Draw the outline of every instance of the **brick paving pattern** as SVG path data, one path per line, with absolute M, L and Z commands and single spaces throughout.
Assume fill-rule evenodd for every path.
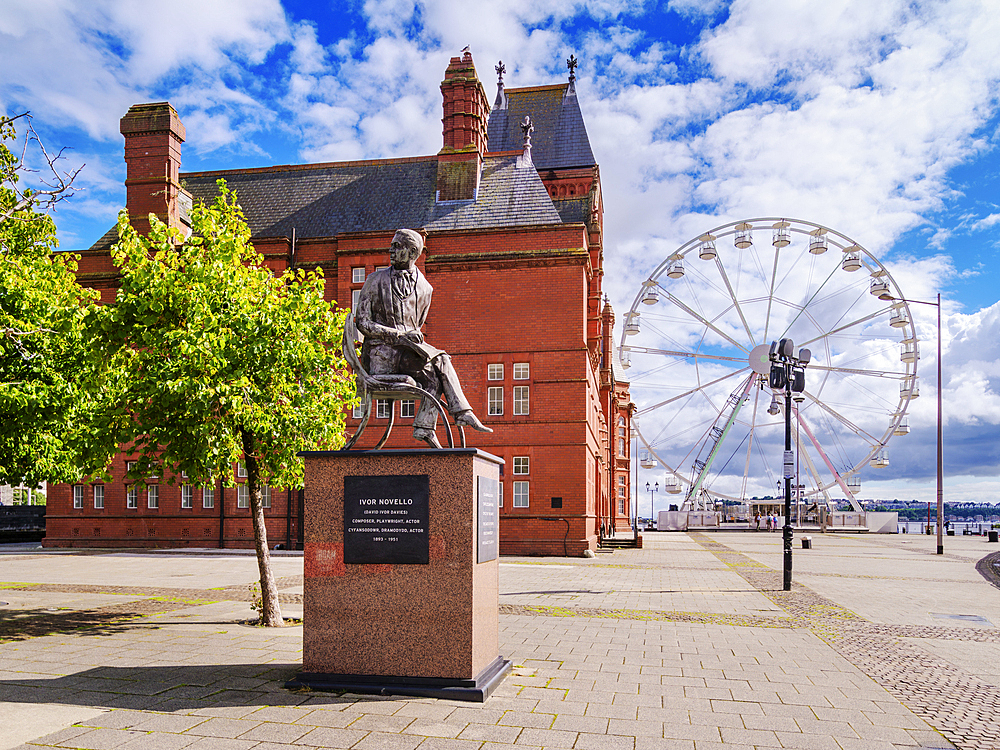
M 90 553 L 61 568 L 52 555 L 0 555 L 0 575 L 18 580 L 0 586 L 0 638 L 0 717 L 0 749 L 65 748 L 268 750 L 321 747 L 367 750 L 528 750 L 545 747 L 573 750 L 708 750 L 763 748 L 889 750 L 893 748 L 997 748 L 999 661 L 1000 630 L 970 625 L 1000 621 L 1000 596 L 974 569 L 983 553 L 968 540 L 937 559 L 912 545 L 923 540 L 822 538 L 819 551 L 798 557 L 793 591 L 780 592 L 780 541 L 775 534 L 648 534 L 645 547 L 595 559 L 501 559 L 501 652 L 518 666 L 486 704 L 286 691 L 280 685 L 298 670 L 302 628 L 248 628 L 247 583 L 253 580 L 253 561 L 198 558 L 194 555 L 129 555 L 134 575 L 120 576 L 118 555 Z M 301 599 L 301 561 L 285 561 L 279 587 L 291 613 Z M 967 620 L 940 626 L 906 595 L 918 585 L 936 617 L 956 612 Z M 869 613 L 883 607 L 899 614 L 878 622 Z

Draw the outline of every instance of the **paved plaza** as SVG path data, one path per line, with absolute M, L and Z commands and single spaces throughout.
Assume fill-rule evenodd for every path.
M 779 533 L 691 533 L 646 533 L 644 549 L 602 554 L 595 559 L 500 558 L 500 649 L 516 668 L 485 704 L 287 691 L 280 686 L 299 669 L 302 626 L 267 630 L 250 626 L 248 585 L 256 579 L 255 557 L 206 551 L 164 552 L 54 551 L 0 546 L 0 750 L 44 747 L 145 750 L 287 750 L 319 747 L 370 750 L 485 750 L 548 748 L 580 750 L 694 750 L 764 748 L 839 750 L 910 748 L 1000 748 L 1000 591 L 975 569 L 995 567 L 987 556 L 999 550 L 981 537 L 946 538 L 946 555 L 936 556 L 933 536 L 813 535 L 813 550 L 795 549 L 793 591 L 781 592 L 781 544 Z M 302 556 L 289 554 L 273 558 L 285 615 L 301 614 Z

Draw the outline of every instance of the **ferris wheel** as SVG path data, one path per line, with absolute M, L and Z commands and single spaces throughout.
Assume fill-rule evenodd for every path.
M 633 423 L 643 447 L 639 461 L 645 469 L 659 464 L 666 472 L 666 492 L 684 497 L 682 509 L 704 508 L 715 499 L 745 500 L 774 493 L 782 474 L 784 400 L 768 386 L 770 342 L 791 338 L 796 348 L 810 349 L 813 357 L 805 370 L 805 390 L 797 395 L 793 410 L 799 497 L 827 501 L 846 496 L 855 508 L 863 471 L 888 467 L 888 439 L 909 432 L 907 406 L 919 393 L 917 375 L 919 344 L 905 297 L 887 269 L 873 254 L 846 235 L 812 222 L 779 218 L 755 218 L 719 226 L 689 241 L 667 256 L 642 284 L 625 318 L 618 354 L 637 407 Z

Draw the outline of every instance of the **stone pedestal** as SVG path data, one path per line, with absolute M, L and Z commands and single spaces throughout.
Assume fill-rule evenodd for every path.
M 483 702 L 511 668 L 498 652 L 498 525 L 497 492 L 501 459 L 475 449 L 305 452 L 305 526 L 303 671 L 287 686 L 369 693 L 428 696 Z

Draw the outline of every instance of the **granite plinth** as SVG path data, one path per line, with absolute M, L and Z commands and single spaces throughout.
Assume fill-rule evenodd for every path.
M 435 695 L 470 700 L 484 700 L 510 667 L 499 655 L 498 608 L 499 572 L 497 559 L 478 563 L 477 487 L 480 477 L 498 482 L 501 459 L 475 449 L 441 450 L 305 452 L 305 514 L 303 672 L 289 685 L 308 685 L 313 688 L 409 695 Z M 344 559 L 345 526 L 344 515 L 345 477 L 409 477 L 426 475 L 430 484 L 427 564 L 351 564 Z
M 288 688 L 307 687 L 314 690 L 327 691 L 343 691 L 362 694 L 414 696 L 477 702 L 484 702 L 502 681 L 511 668 L 511 661 L 498 657 L 474 679 L 444 679 L 398 676 L 328 674 L 302 672 L 284 686 Z

